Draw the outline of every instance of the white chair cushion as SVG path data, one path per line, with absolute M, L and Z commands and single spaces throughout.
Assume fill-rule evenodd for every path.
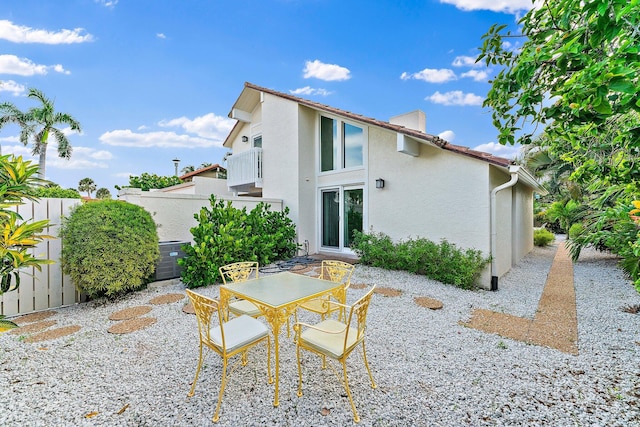
M 248 301 L 244 300 L 239 300 L 229 304 L 229 310 L 233 313 L 237 315 L 241 315 L 245 314 L 252 317 L 256 317 L 262 314 L 258 307 L 254 304 Z
M 223 324 L 225 336 L 226 351 L 230 352 L 256 341 L 268 335 L 268 330 L 265 324 L 258 320 L 246 315 L 242 315 Z M 222 348 L 222 343 L 220 327 L 218 326 L 210 330 L 210 338 L 216 346 Z
M 345 338 L 347 331 L 346 325 L 333 319 L 328 319 L 314 326 L 332 332 L 340 332 L 338 333 L 329 333 L 310 328 L 306 329 L 300 336 L 301 340 L 308 346 L 322 353 L 334 358 L 339 358 L 343 355 Z M 346 349 L 350 348 L 357 342 L 358 333 L 355 328 L 349 327 L 348 339 Z

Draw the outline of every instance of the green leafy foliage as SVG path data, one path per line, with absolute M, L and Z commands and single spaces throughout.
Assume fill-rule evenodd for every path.
M 93 298 L 102 296 L 113 297 L 141 288 L 148 283 L 155 269 L 155 264 L 159 258 L 158 236 L 155 224 L 150 214 L 141 207 L 121 201 L 105 200 L 86 203 L 75 207 L 69 216 L 63 219 L 60 235 L 62 239 L 62 246 L 61 262 L 64 273 L 69 274 L 77 288 Z
M 540 228 L 535 230 L 533 236 L 534 241 L 534 245 L 543 247 L 548 245 L 555 240 L 555 235 L 551 232 L 544 228 Z
M 410 239 L 394 243 L 390 237 L 383 233 L 365 233 L 355 230 L 352 248 L 360 256 L 360 262 L 366 265 L 393 270 L 402 270 L 426 276 L 430 278 L 447 284 L 451 284 L 464 289 L 473 289 L 476 281 L 489 259 L 482 256 L 481 251 L 472 249 L 462 250 L 444 239 L 438 244 L 424 238 Z
M 192 288 L 209 285 L 220 281 L 218 267 L 226 264 L 242 261 L 257 261 L 262 266 L 276 261 L 289 258 L 296 254 L 298 247 L 295 241 L 295 226 L 288 216 L 288 208 L 281 212 L 269 211 L 269 205 L 260 202 L 249 214 L 246 209 L 235 209 L 229 201 L 218 200 L 212 195 L 210 199 L 210 208 L 204 207 L 194 216 L 199 225 L 190 229 L 193 236 L 194 245 L 184 245 L 185 257 L 177 261 L 183 267 L 181 278 L 187 287 Z
M 37 178 L 38 168 L 29 161 L 25 161 L 20 157 L 8 156 L 0 156 L 0 295 L 19 288 L 20 282 L 20 270 L 32 267 L 40 271 L 43 265 L 53 263 L 49 260 L 36 258 L 32 253 L 37 244 L 52 237 L 42 233 L 49 225 L 49 221 L 45 220 L 29 222 L 22 219 L 13 208 L 23 203 L 23 199 L 37 200 L 32 191 L 34 185 L 41 184 L 41 180 Z
M 159 176 L 155 174 L 143 173 L 139 176 L 129 176 L 129 185 L 124 187 L 114 186 L 118 190 L 125 188 L 139 188 L 145 191 L 152 189 L 160 189 L 183 183 L 177 176 Z
M 66 189 L 61 188 L 58 184 L 48 184 L 48 185 L 36 187 L 33 189 L 32 193 L 35 197 L 42 198 L 70 198 L 77 199 L 82 198 L 80 194 L 77 190 L 72 188 Z
M 96 198 L 101 199 L 111 199 L 111 196 L 112 198 L 110 191 L 106 188 L 102 187 L 98 189 L 96 193 Z

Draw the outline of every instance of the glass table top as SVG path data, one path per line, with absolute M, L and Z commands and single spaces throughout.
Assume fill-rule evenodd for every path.
M 272 307 L 280 307 L 316 295 L 321 295 L 335 288 L 342 286 L 342 284 L 289 272 L 285 272 L 261 277 L 257 279 L 250 280 L 235 284 L 222 285 L 221 288 L 225 288 L 235 295 L 250 300 L 255 300 Z

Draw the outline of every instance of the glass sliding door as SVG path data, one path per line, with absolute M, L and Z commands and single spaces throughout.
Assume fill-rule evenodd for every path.
M 353 230 L 362 231 L 363 229 L 363 189 L 344 189 L 344 247 L 349 248 L 353 240 Z
M 354 230 L 363 231 L 363 188 L 340 187 L 323 190 L 321 192 L 321 237 L 322 247 L 329 249 L 342 250 L 348 250 L 353 240 L 353 234 Z
M 322 247 L 339 248 L 340 246 L 340 189 L 322 190 Z

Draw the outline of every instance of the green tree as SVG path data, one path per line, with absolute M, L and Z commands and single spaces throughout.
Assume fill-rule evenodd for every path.
M 91 193 L 96 190 L 97 186 L 96 188 L 95 182 L 92 179 L 87 177 L 88 178 L 84 178 L 79 181 L 78 190 L 82 192 L 86 192 L 88 197 L 91 198 Z
M 107 188 L 101 187 L 103 188 L 99 188 L 96 193 L 96 198 L 101 199 L 111 199 L 112 196 L 110 192 Z
M 80 194 L 77 190 L 72 188 L 66 189 L 61 188 L 57 183 L 48 182 L 47 184 L 33 188 L 30 192 L 33 196 L 40 198 L 73 198 L 77 199 L 81 198 Z
M 48 98 L 39 89 L 31 88 L 28 92 L 28 97 L 39 101 L 41 105 L 30 108 L 26 112 L 22 112 L 10 103 L 4 103 L 0 105 L 0 110 L 4 113 L 0 121 L 0 127 L 7 123 L 17 123 L 21 128 L 20 139 L 23 144 L 27 144 L 29 137 L 33 137 L 34 141 L 32 153 L 39 156 L 39 165 L 38 174 L 41 179 L 45 179 L 46 155 L 50 136 L 57 142 L 58 157 L 69 159 L 72 153 L 72 148 L 68 139 L 62 130 L 55 126 L 60 125 L 68 125 L 72 131 L 81 132 L 80 122 L 67 113 L 55 112 L 54 102 Z
M 116 186 L 114 187 L 118 190 L 125 188 L 139 188 L 145 191 L 152 189 L 160 189 L 183 183 L 177 176 L 159 176 L 155 174 L 144 173 L 139 176 L 129 176 L 129 185 L 124 187 Z
M 40 242 L 51 237 L 42 233 L 49 224 L 49 220 L 30 222 L 25 221 L 13 208 L 23 203 L 23 199 L 38 200 L 32 193 L 32 187 L 41 183 L 40 179 L 35 176 L 38 171 L 38 167 L 29 161 L 24 161 L 22 157 L 6 156 L 0 156 L 0 209 L 0 294 L 17 289 L 20 283 L 19 269 L 32 267 L 40 271 L 43 264 L 51 264 L 53 261 L 36 258 L 33 254 L 33 248 Z
M 538 125 L 546 125 L 551 136 L 577 136 L 578 128 L 584 135 L 597 136 L 609 117 L 640 110 L 640 63 L 638 57 L 640 42 L 640 3 L 636 0 L 593 0 L 586 2 L 571 0 L 544 1 L 540 6 L 529 11 L 519 22 L 522 27 L 522 37 L 526 38 L 522 46 L 516 51 L 505 48 L 504 39 L 515 36 L 509 32 L 504 33 L 505 25 L 493 25 L 484 36 L 479 59 L 490 65 L 498 65 L 504 67 L 495 78 L 484 104 L 492 109 L 493 122 L 499 131 L 499 141 L 503 144 L 516 142 L 516 133 L 523 132 L 519 140 L 523 144 L 530 143 Z

